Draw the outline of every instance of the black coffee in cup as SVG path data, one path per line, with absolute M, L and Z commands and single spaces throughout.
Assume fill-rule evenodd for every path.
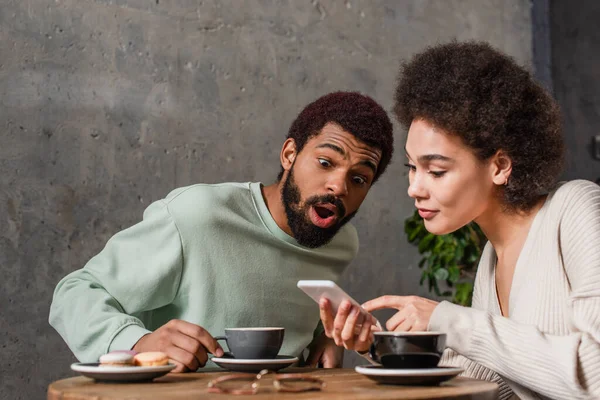
M 214 338 L 217 340 L 225 340 L 229 349 L 231 354 L 237 359 L 274 359 L 278 354 L 283 343 L 284 333 L 285 328 L 279 327 L 249 327 L 245 328 L 225 328 L 225 336 L 218 336 Z
M 440 359 L 445 348 L 446 338 L 446 334 L 438 332 L 374 332 L 374 341 L 370 349 L 370 354 L 372 359 L 387 368 L 429 368 L 436 367 Z

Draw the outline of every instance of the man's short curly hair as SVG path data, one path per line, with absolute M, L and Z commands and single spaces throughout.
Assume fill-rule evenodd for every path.
M 327 123 L 335 123 L 361 141 L 380 150 L 382 154 L 373 182 L 374 183 L 385 170 L 391 159 L 393 152 L 393 126 L 386 111 L 370 97 L 356 92 L 335 92 L 323 96 L 306 106 L 300 113 L 290 127 L 287 137 L 294 139 L 298 154 L 310 138 L 318 135 Z M 277 180 L 282 178 L 284 171 L 282 168 Z
M 408 62 L 402 64 L 395 96 L 394 111 L 400 123 L 408 128 L 414 119 L 422 119 L 450 134 L 458 135 L 480 160 L 486 160 L 501 149 L 512 159 L 512 172 L 503 193 L 503 202 L 508 209 L 526 211 L 532 208 L 542 195 L 547 194 L 556 184 L 564 163 L 564 145 L 562 136 L 560 110 L 553 98 L 532 77 L 530 73 L 520 66 L 511 58 L 483 42 L 452 42 L 431 47 L 416 55 Z

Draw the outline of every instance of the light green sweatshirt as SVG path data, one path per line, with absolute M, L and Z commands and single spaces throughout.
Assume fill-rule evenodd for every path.
M 355 228 L 347 223 L 329 244 L 317 249 L 303 247 L 278 227 L 271 215 L 262 196 L 260 183 L 225 183 L 213 185 L 200 184 L 175 190 L 164 199 L 153 203 L 145 210 L 143 221 L 114 235 L 100 253 L 89 261 L 85 267 L 70 274 L 60 281 L 55 290 L 50 312 L 50 323 L 60 334 L 78 359 L 83 362 L 94 362 L 105 352 L 120 349 L 130 349 L 143 335 L 155 330 L 172 319 L 180 319 L 202 326 L 214 336 L 222 335 L 226 327 L 280 326 L 285 328 L 284 343 L 280 354 L 298 356 L 311 341 L 319 318 L 318 305 L 295 285 L 299 279 L 330 279 L 336 281 L 358 251 L 358 240 Z

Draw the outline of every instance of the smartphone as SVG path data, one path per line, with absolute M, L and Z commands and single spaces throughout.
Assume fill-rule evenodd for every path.
M 334 282 L 330 280 L 299 280 L 297 286 L 318 303 L 322 297 L 329 299 L 334 313 L 336 313 L 343 300 L 349 301 L 352 305 L 360 308 L 365 314 L 370 314 L 362 308 L 360 304 L 349 295 Z M 379 329 L 383 330 L 381 324 L 376 319 L 376 324 Z

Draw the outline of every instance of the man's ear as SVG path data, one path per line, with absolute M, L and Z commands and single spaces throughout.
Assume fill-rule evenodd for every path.
M 512 159 L 502 150 L 498 150 L 492 159 L 491 167 L 492 179 L 495 184 L 500 186 L 503 185 L 507 185 L 512 171 Z
M 281 164 L 285 171 L 289 171 L 297 155 L 295 142 L 293 138 L 288 138 L 284 143 L 281 152 L 280 156 L 280 160 Z

